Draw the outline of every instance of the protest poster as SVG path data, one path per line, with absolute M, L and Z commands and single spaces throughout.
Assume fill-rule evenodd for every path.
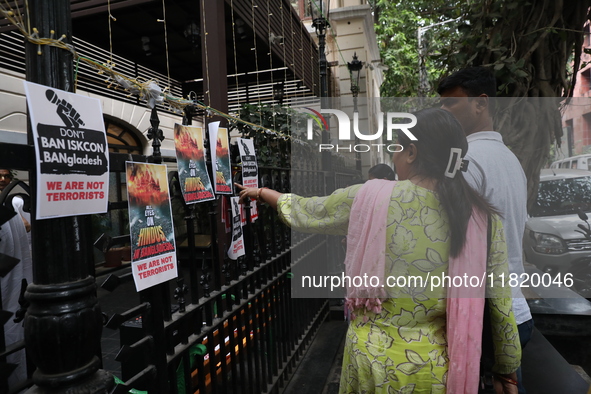
M 242 166 L 242 186 L 258 188 L 258 168 L 256 154 L 253 141 L 252 139 L 237 138 L 237 140 Z
M 250 222 L 253 223 L 258 219 L 258 214 L 257 201 L 252 199 L 249 203 L 250 207 Z M 241 222 L 243 226 L 246 225 L 247 221 L 245 205 L 247 204 L 241 204 L 240 207 L 241 211 L 240 209 Z
M 108 207 L 109 173 L 109 154 L 100 100 L 25 81 L 24 84 L 34 140 L 37 181 L 36 194 L 36 219 L 43 219 L 106 212 Z
M 189 204 L 213 200 L 215 197 L 208 172 L 205 157 L 203 131 L 202 127 L 186 126 L 175 124 L 174 129 L 174 137 L 178 168 L 179 181 L 185 202 Z
M 230 201 L 229 203 L 229 198 L 223 197 L 220 199 L 221 207 L 221 221 L 224 226 L 224 229 L 226 234 L 230 233 L 232 229 L 231 225 L 232 221 L 231 218 L 232 214 L 229 207 Z
M 227 128 L 218 127 L 220 122 L 214 122 L 209 124 L 209 136 L 212 166 L 212 171 L 215 172 L 214 177 L 215 179 L 214 186 L 216 194 L 233 194 L 232 181 L 232 177 L 229 150 L 229 137 Z
M 253 141 L 252 139 L 237 138 L 237 142 L 239 150 L 242 166 L 242 185 L 246 187 L 251 187 L 258 188 L 258 168 L 256 154 Z M 255 221 L 258 217 L 258 213 L 257 204 L 255 200 L 250 201 L 250 213 L 251 223 Z M 241 206 L 241 211 L 242 225 L 246 225 L 246 216 L 244 206 Z
M 132 264 L 132 273 L 137 291 L 140 291 L 178 276 L 174 232 L 167 177 L 166 165 L 131 162 L 126 162 L 126 172 L 130 229 Z
M 230 247 L 228 251 L 228 257 L 233 260 L 235 260 L 239 257 L 245 255 L 242 227 L 241 221 L 240 210 L 239 197 L 231 197 L 230 201 L 232 208 L 232 234 L 231 243 Z

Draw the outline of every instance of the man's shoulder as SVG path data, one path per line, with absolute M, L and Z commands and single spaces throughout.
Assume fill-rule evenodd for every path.
M 519 164 L 519 161 L 515 154 L 505 145 L 500 134 L 497 132 L 488 131 L 490 132 L 480 132 L 470 135 L 468 139 L 468 151 L 466 156 L 478 162 L 493 161 L 497 163 L 502 160 L 509 160 L 508 166 L 509 165 Z
M 520 162 L 516 156 L 502 141 L 501 135 L 497 133 L 499 138 L 481 138 L 473 139 L 469 142 L 469 146 L 466 158 L 471 163 L 468 167 L 468 171 L 472 173 L 475 177 L 479 177 L 475 174 L 480 173 L 480 177 L 503 179 L 505 183 L 509 178 L 516 182 L 525 183 L 526 177 Z M 486 132 L 490 135 L 491 132 Z
M 467 136 L 467 140 L 470 148 L 474 146 L 491 146 L 506 147 L 503 141 L 502 135 L 500 133 L 493 131 L 483 131 L 479 132 L 473 133 Z
M 505 145 L 501 142 L 488 140 L 477 140 L 469 143 L 468 151 L 466 155 L 468 157 L 480 161 L 483 159 L 488 158 L 496 161 L 500 159 L 518 162 L 518 159 L 514 153 Z

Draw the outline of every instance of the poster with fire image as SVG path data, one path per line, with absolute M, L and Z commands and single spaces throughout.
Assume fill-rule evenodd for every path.
M 219 122 L 214 122 L 209 124 L 209 136 L 212 165 L 212 171 L 214 171 L 214 175 L 215 181 L 214 185 L 216 194 L 233 194 L 231 168 L 229 150 L 229 140 L 228 129 L 219 127 Z
M 178 168 L 179 181 L 184 199 L 187 204 L 197 203 L 214 199 L 215 197 L 207 169 L 205 158 L 203 129 L 201 127 L 185 126 L 179 124 L 175 124 L 174 129 L 174 136 Z
M 174 231 L 167 178 L 166 165 L 130 162 L 126 162 L 126 172 L 130 228 L 132 263 L 132 272 L 137 292 L 166 281 L 178 277 Z

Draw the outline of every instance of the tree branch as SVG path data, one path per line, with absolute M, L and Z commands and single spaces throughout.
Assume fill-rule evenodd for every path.
M 542 33 L 523 57 L 527 62 L 531 56 L 541 43 L 546 37 L 550 31 L 550 29 L 548 29 Z M 556 0 L 555 5 L 555 11 L 552 19 L 548 27 L 553 27 L 560 18 L 561 12 L 563 5 L 563 0 Z

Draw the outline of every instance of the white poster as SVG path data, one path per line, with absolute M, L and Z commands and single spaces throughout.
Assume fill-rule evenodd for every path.
M 255 200 L 251 200 L 249 204 L 251 209 L 250 210 L 250 222 L 253 223 L 258 219 L 258 214 L 257 201 Z M 245 204 L 241 204 L 240 206 L 241 210 L 240 212 L 241 218 L 241 222 L 243 226 L 246 225 L 247 221 L 246 214 Z
M 228 251 L 228 257 L 233 260 L 235 260 L 239 257 L 245 255 L 242 227 L 241 221 L 240 210 L 239 197 L 231 197 L 230 202 L 232 210 L 232 236 L 231 243 L 230 247 Z
M 256 153 L 252 139 L 237 138 L 242 166 L 242 184 L 247 187 L 251 187 L 258 188 L 258 169 Z M 254 199 L 250 203 L 251 209 L 250 211 L 251 223 L 255 221 L 258 217 L 257 203 Z M 242 225 L 246 225 L 246 214 L 243 206 L 241 206 Z
M 24 84 L 33 133 L 36 158 L 37 184 L 36 205 L 36 218 L 41 219 L 107 212 L 109 181 L 109 155 L 100 100 L 25 81 Z
M 242 178 L 243 186 L 258 188 L 258 168 L 256 154 L 253 141 L 251 139 L 237 138 L 238 145 L 242 164 Z

